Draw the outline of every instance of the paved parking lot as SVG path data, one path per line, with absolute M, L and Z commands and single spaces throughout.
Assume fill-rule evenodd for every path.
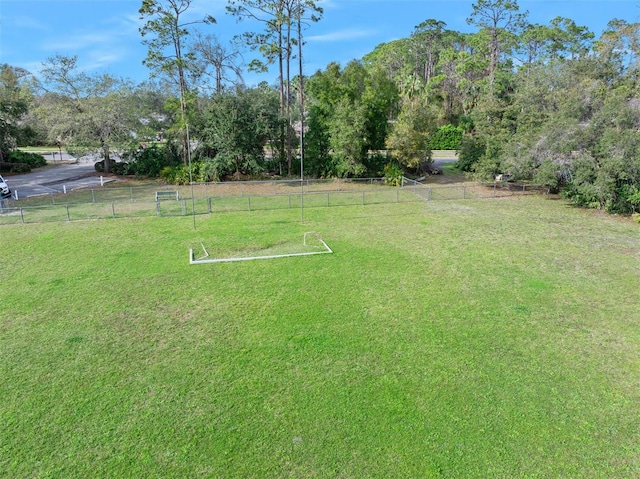
M 57 165 L 53 162 L 51 167 L 40 169 L 37 171 L 25 174 L 6 176 L 4 177 L 13 193 L 13 197 L 18 199 L 33 196 L 60 193 L 80 188 L 97 187 L 101 185 L 101 177 L 96 173 L 93 161 L 84 161 L 73 163 L 65 164 L 64 161 Z M 102 181 L 108 181 L 105 177 Z

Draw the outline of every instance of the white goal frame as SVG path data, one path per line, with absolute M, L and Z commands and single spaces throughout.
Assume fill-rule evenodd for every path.
M 333 251 L 322 238 L 318 236 L 317 238 L 323 246 L 325 250 L 319 251 L 296 253 L 288 253 L 276 255 L 253 256 L 243 257 L 211 258 L 203 243 L 200 243 L 205 255 L 199 258 L 195 258 L 193 247 L 189 250 L 189 256 L 190 264 L 207 264 L 229 262 L 247 261 L 293 257 L 307 256 L 323 254 L 331 254 Z M 303 243 L 306 247 L 307 235 L 317 235 L 313 232 L 304 232 Z

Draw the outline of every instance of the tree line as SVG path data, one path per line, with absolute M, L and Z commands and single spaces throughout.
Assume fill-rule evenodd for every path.
M 145 22 L 139 33 L 148 50 L 149 81 L 139 85 L 104 74 L 90 75 L 77 69 L 77 57 L 55 56 L 46 60 L 39 76 L 5 64 L 0 71 L 0 162 L 5 162 L 18 145 L 59 142 L 70 150 L 100 149 L 107 160 L 114 149 L 127 152 L 122 163 L 103 162 L 106 171 L 114 167 L 117 173 L 163 176 L 167 181 L 181 182 L 261 175 L 298 176 L 304 162 L 305 174 L 321 177 L 379 175 L 390 172 L 421 175 L 429 172 L 432 149 L 451 148 L 459 151 L 458 167 L 479 181 L 491 181 L 500 173 L 518 181 L 530 181 L 565 195 L 578 205 L 628 214 L 640 208 L 640 100 L 638 80 L 640 24 L 613 18 L 599 37 L 568 18 L 558 17 L 546 25 L 532 24 L 515 0 L 479 0 L 472 4 L 467 21 L 475 29 L 471 34 L 450 30 L 442 20 L 426 19 L 405 38 L 376 46 L 370 53 L 343 66 L 333 62 L 311 75 L 303 75 L 304 32 L 322 18 L 322 9 L 312 0 L 229 0 L 227 12 L 239 19 L 252 19 L 264 29 L 246 33 L 224 44 L 209 32 L 216 20 L 209 15 L 195 21 L 187 15 L 191 0 L 143 0 L 139 13 Z M 246 86 L 242 80 L 244 70 L 265 71 L 274 64 L 278 71 L 278 85 Z M 257 54 L 245 65 L 242 52 Z

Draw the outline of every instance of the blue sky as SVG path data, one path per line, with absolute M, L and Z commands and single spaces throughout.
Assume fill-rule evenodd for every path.
M 147 53 L 137 29 L 142 25 L 138 12 L 142 0 L 0 0 L 0 63 L 26 68 L 34 74 L 39 70 L 43 61 L 57 54 L 69 56 L 77 55 L 79 67 L 89 73 L 103 72 L 141 82 L 149 78 L 149 70 L 141 64 Z M 304 33 L 307 43 L 305 50 L 305 74 L 311 74 L 334 60 L 344 65 L 353 58 L 361 58 L 381 43 L 408 36 L 416 25 L 429 18 L 445 21 L 449 30 L 474 31 L 465 21 L 472 11 L 473 0 L 321 0 L 317 2 L 325 9 L 324 17 L 319 23 L 310 25 Z M 611 19 L 618 18 L 631 22 L 640 21 L 640 0 L 519 0 L 520 11 L 528 11 L 530 23 L 548 24 L 553 17 L 560 16 L 570 18 L 580 25 L 586 26 L 598 37 Z M 259 31 L 262 26 L 238 21 L 224 12 L 227 0 L 193 0 L 190 11 L 197 19 L 208 13 L 217 19 L 217 24 L 205 27 L 205 33 L 215 34 L 222 43 L 228 42 L 234 35 L 243 31 Z M 264 80 L 272 82 L 277 78 L 273 72 L 268 74 L 244 76 L 247 83 L 252 84 Z M 251 54 L 246 54 L 247 61 L 251 59 Z

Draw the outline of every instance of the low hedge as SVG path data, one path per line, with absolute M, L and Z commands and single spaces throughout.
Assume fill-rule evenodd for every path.
M 31 171 L 30 165 L 24 163 L 20 163 L 0 162 L 0 172 L 23 173 L 27 173 Z
M 9 155 L 7 161 L 8 163 L 28 165 L 29 168 L 36 168 L 46 166 L 47 163 L 45 158 L 41 154 L 21 151 L 22 150 L 13 150 Z

